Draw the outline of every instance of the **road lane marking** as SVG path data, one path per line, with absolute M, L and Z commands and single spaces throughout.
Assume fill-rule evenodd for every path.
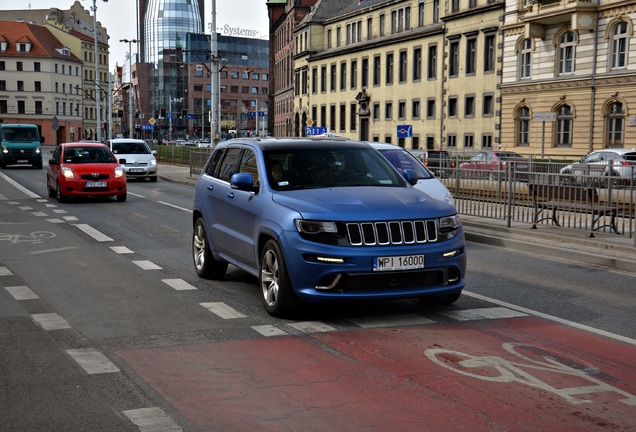
M 5 288 L 14 298 L 14 299 L 19 301 L 26 300 L 38 299 L 40 297 L 36 294 L 26 286 L 10 286 Z
M 161 408 L 155 407 L 151 407 L 149 408 L 145 408 L 123 411 L 123 414 L 134 424 L 138 427 L 141 432 L 153 432 L 157 431 L 166 432 L 181 432 L 182 428 L 177 425 Z
M 62 220 L 57 218 L 52 218 L 54 219 L 47 219 L 48 222 L 55 224 L 65 223 L 66 222 Z
M 138 194 L 128 191 L 127 191 L 128 194 L 136 197 L 143 198 L 147 198 L 143 195 Z
M 264 336 L 267 337 L 281 336 L 288 335 L 288 333 L 281 329 L 273 325 L 261 325 L 259 326 L 252 326 L 251 328 L 259 333 Z
M 84 349 L 71 349 L 65 351 L 89 374 L 113 373 L 120 372 L 120 369 L 113 363 L 102 353 L 95 349 L 91 348 Z
M 43 198 L 18 183 L 3 173 L 0 173 L 0 177 L 4 178 L 5 180 L 17 189 L 25 194 L 30 198 Z
M 29 206 L 19 206 L 21 207 L 17 207 L 21 210 L 26 210 L 24 211 L 33 210 L 33 208 Z
M 110 249 L 119 254 L 130 254 L 134 253 L 133 251 L 128 248 L 124 246 L 112 246 L 114 247 L 110 247 Z
M 99 242 L 114 241 L 113 239 L 109 237 L 87 224 L 72 224 L 88 235 L 92 237 Z
M 176 205 L 161 201 L 157 201 L 157 203 L 161 204 L 177 209 L 187 212 L 192 213 L 192 210 L 190 209 L 184 208 Z
M 47 203 L 49 204 L 45 204 L 45 207 L 52 208 L 54 208 L 59 207 L 55 204 Z M 38 200 L 38 202 L 45 202 L 48 200 Z
M 67 214 L 68 212 L 67 210 L 61 209 L 54 209 L 53 211 L 54 213 L 63 214 Z
M 221 318 L 225 319 L 246 318 L 247 316 L 237 311 L 224 303 L 220 302 L 211 302 L 207 303 L 201 303 L 199 304 Z
M 406 314 L 402 315 L 373 316 L 350 318 L 347 320 L 363 328 L 375 328 L 412 325 L 431 324 L 435 323 L 435 321 L 416 314 Z
M 155 264 L 148 260 L 141 260 L 139 261 L 132 261 L 134 264 L 138 266 L 144 270 L 158 270 L 163 268 Z
M 534 316 L 538 317 L 592 333 L 623 342 L 636 346 L 636 340 L 631 338 L 616 334 L 561 318 L 530 309 L 519 306 L 482 295 L 464 290 L 461 294 L 492 303 Z
M 77 217 L 73 216 L 64 216 L 63 219 L 67 221 L 77 221 L 78 219 Z
M 32 212 L 31 214 L 38 217 L 47 217 L 48 215 L 47 213 L 41 212 Z
M 324 323 L 318 322 L 308 321 L 310 322 L 305 322 L 291 323 L 286 325 L 302 333 L 314 333 L 329 332 L 337 330 L 336 329 Z
M 6 267 L 0 267 L 0 276 L 10 276 L 14 274 Z
M 176 290 L 197 290 L 197 288 L 192 285 L 181 279 L 163 279 L 162 281 L 171 287 Z
M 28 253 L 31 255 L 35 255 L 49 253 L 54 253 L 66 251 L 70 250 L 79 249 L 79 247 L 69 246 L 68 247 L 64 247 L 52 249 L 43 250 L 35 251 Z
M 46 331 L 66 329 L 71 328 L 71 325 L 63 317 L 56 313 L 45 313 L 41 314 L 34 314 L 30 316 Z
M 513 318 L 525 316 L 528 316 L 528 314 L 502 307 L 495 307 L 491 308 L 483 308 L 462 310 L 444 311 L 440 311 L 439 313 L 445 316 L 461 321 L 467 321 L 487 319 L 498 319 Z

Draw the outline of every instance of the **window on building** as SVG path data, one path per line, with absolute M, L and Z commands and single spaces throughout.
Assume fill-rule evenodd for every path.
M 326 106 L 325 105 L 321 105 L 320 110 L 320 123 L 321 127 L 327 127 L 326 108 Z
M 250 93 L 250 89 L 249 86 L 241 86 L 241 93 L 245 94 L 249 94 Z
M 428 98 L 427 101 L 426 113 L 427 119 L 434 119 L 435 117 L 435 110 L 436 106 L 435 102 L 436 102 L 434 98 Z
M 315 94 L 318 92 L 318 72 L 317 68 L 312 68 L 312 93 Z
M 336 30 L 336 45 L 338 48 L 341 44 L 341 27 L 337 27 Z
M 496 36 L 493 34 L 486 34 L 484 41 L 484 72 L 489 73 L 494 72 L 495 68 L 496 48 L 495 41 L 496 43 Z
M 611 33 L 611 69 L 618 69 L 627 67 L 629 40 L 629 33 L 628 22 L 622 21 L 613 26 Z
M 379 36 L 381 37 L 385 35 L 385 14 L 380 14 L 379 17 Z
M 332 131 L 336 130 L 336 105 L 330 105 L 330 118 L 329 125 L 330 129 L 328 130 Z
M 484 149 L 491 149 L 492 147 L 493 138 L 492 134 L 486 133 L 488 134 L 482 134 L 482 139 L 481 148 Z
M 405 83 L 407 79 L 407 52 L 405 51 L 400 51 L 399 54 L 398 77 L 400 83 Z
M 476 72 L 476 57 L 477 41 L 476 37 L 472 37 L 467 39 L 466 44 L 466 69 L 465 71 L 466 75 L 474 75 Z
M 472 149 L 474 146 L 474 136 L 471 132 L 470 134 L 465 134 L 464 137 L 464 148 L 467 149 Z
M 41 81 L 35 81 L 34 84 L 34 90 L 37 92 L 41 92 Z
M 35 101 L 35 114 L 43 114 L 43 106 L 42 101 Z
M 230 87 L 231 93 L 238 93 L 239 91 L 239 87 L 234 85 Z
M 373 120 L 375 121 L 379 121 L 380 119 L 380 104 L 378 103 L 374 103 L 372 108 L 372 112 Z
M 393 118 L 393 114 L 392 110 L 393 106 L 392 107 L 392 102 L 386 102 L 385 105 L 385 120 L 392 120 Z
M 386 56 L 386 65 L 385 63 L 386 71 L 386 84 L 388 85 L 392 84 L 394 79 L 393 77 L 394 57 L 393 53 L 387 53 Z
M 0 100 L 0 113 L 3 114 L 7 114 L 8 112 L 8 105 L 7 100 Z
M 335 91 L 337 87 L 337 73 L 336 66 L 337 65 L 334 64 L 330 65 L 330 91 Z
M 18 102 L 17 100 L 18 114 L 25 114 L 26 112 L 26 105 L 25 101 L 21 100 L 19 100 Z
M 429 80 L 433 80 L 437 78 L 437 45 L 430 45 L 428 48 L 428 56 L 427 77 Z
M 522 41 L 519 60 L 520 79 L 527 79 L 531 78 L 532 60 L 532 39 L 528 38 Z
M 410 15 L 411 11 L 410 6 L 406 6 L 392 11 L 391 14 L 391 33 L 393 34 L 402 32 L 410 29 Z
M 380 55 L 376 55 L 373 59 L 373 84 L 374 86 L 378 86 L 380 85 L 381 75 L 381 59 Z
M 366 88 L 368 87 L 369 75 L 369 59 L 367 58 L 363 58 L 361 62 L 361 86 L 362 88 Z
M 450 96 L 448 100 L 448 117 L 451 118 L 456 118 L 458 115 L 458 100 L 456 96 Z
M 418 27 L 423 27 L 425 24 L 425 1 L 423 0 L 419 0 L 418 5 Z
M 398 104 L 398 119 L 401 120 L 405 119 L 406 117 L 406 102 L 404 101 L 399 101 Z
M 39 62 L 34 62 L 34 71 L 39 72 L 41 71 L 41 63 Z
M 17 62 L 16 63 L 16 69 L 17 71 L 21 71 L 25 70 L 23 68 L 23 62 L 19 61 Z
M 576 52 L 576 34 L 572 31 L 568 31 L 559 36 L 558 49 L 558 75 L 570 74 L 574 72 L 575 68 Z
M 368 18 L 367 21 L 367 40 L 371 40 L 373 36 L 373 28 L 372 24 L 373 22 L 372 18 Z
M 357 87 L 357 61 L 352 59 L 351 64 L 351 73 L 350 75 L 351 89 L 356 89 Z
M 330 29 L 328 30 L 327 31 L 327 49 L 333 48 L 332 47 L 332 30 Z
M 339 127 L 340 125 L 339 130 L 342 132 L 346 131 L 346 104 L 342 103 L 344 104 L 340 104 L 340 108 Z
M 607 140 L 604 147 L 611 148 L 624 148 L 624 138 L 625 112 L 623 108 L 623 104 L 619 102 L 613 102 L 611 105 L 607 113 L 606 118 L 607 128 L 606 126 L 607 134 Z
M 412 118 L 415 119 L 419 119 L 421 115 L 421 113 L 420 100 L 413 100 L 412 103 Z
M 321 92 L 326 92 L 327 90 L 327 71 L 326 66 L 321 66 L 321 89 L 320 87 Z
M 518 114 L 516 124 L 516 142 L 516 146 L 522 146 L 526 147 L 529 146 L 530 122 L 531 120 L 530 115 L 530 111 L 528 107 L 522 107 L 518 110 Z
M 6 70 L 5 61 L 0 61 L 0 71 L 2 71 Z
M 417 81 L 421 80 L 422 68 L 422 51 L 421 47 L 415 47 L 413 50 L 413 72 L 412 70 L 413 77 L 413 81 Z
M 451 13 L 455 13 L 459 11 L 459 0 L 451 0 Z
M 473 95 L 466 95 L 465 100 L 465 106 L 464 117 L 474 117 L 475 115 L 475 96 Z
M 356 103 L 352 103 L 351 105 L 350 103 L 350 131 L 356 131 L 357 127 L 357 120 Z
M 456 134 L 448 134 L 447 137 L 447 146 L 450 148 L 456 148 L 457 146 L 457 138 Z
M 458 77 L 459 73 L 459 40 L 455 40 L 449 43 L 449 77 Z
M 435 23 L 439 22 L 440 16 L 440 4 L 439 0 L 433 0 L 432 3 L 433 14 L 432 19 L 433 23 Z
M 239 79 L 239 72 L 237 71 L 231 71 L 230 74 L 230 78 L 233 79 Z
M 24 91 L 24 81 L 17 81 L 17 91 L 21 91 L 20 92 Z
M 485 117 L 492 117 L 494 114 L 494 95 L 492 94 L 485 94 L 483 97 L 482 116 Z
M 558 147 L 572 147 L 573 119 L 573 115 L 571 107 L 568 104 L 561 106 L 557 113 L 556 129 L 556 141 L 555 145 Z
M 342 91 L 346 90 L 347 72 L 347 66 L 346 62 L 342 62 L 340 65 L 340 90 Z

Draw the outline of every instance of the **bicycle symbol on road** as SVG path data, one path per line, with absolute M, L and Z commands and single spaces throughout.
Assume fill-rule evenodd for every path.
M 619 400 L 627 405 L 636 406 L 636 396 L 619 389 L 601 381 L 590 375 L 591 370 L 577 369 L 560 362 L 548 355 L 543 356 L 544 361 L 535 360 L 517 351 L 522 346 L 536 351 L 536 347 L 521 343 L 503 343 L 502 347 L 508 352 L 530 363 L 513 362 L 497 356 L 486 356 L 480 357 L 460 352 L 442 349 L 428 349 L 424 353 L 429 359 L 441 366 L 463 375 L 487 381 L 504 383 L 517 382 L 551 392 L 563 398 L 573 404 L 591 403 L 593 401 L 572 397 L 576 395 L 609 392 L 617 393 L 625 398 Z M 557 388 L 543 381 L 531 373 L 533 371 L 542 375 L 553 373 L 570 376 L 580 380 L 584 380 L 592 384 L 582 386 L 565 388 Z
M 13 244 L 22 243 L 32 243 L 36 244 L 43 243 L 43 239 L 52 238 L 56 236 L 55 233 L 43 231 L 37 231 L 33 232 L 29 235 L 14 234 L 0 233 L 0 241 L 7 241 Z

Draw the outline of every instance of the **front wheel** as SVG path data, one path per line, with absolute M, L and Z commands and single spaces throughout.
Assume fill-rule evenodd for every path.
M 150 182 L 156 182 L 157 180 L 157 176 L 150 176 L 149 179 Z
M 194 225 L 192 241 L 192 247 L 193 259 L 195 270 L 199 277 L 207 279 L 214 279 L 219 280 L 223 278 L 227 270 L 228 264 L 224 262 L 214 259 L 210 250 L 204 226 L 203 220 L 199 218 Z
M 259 282 L 261 289 L 261 296 L 263 304 L 267 312 L 273 316 L 282 317 L 290 313 L 298 304 L 298 300 L 294 293 L 288 273 L 282 251 L 278 243 L 273 240 L 268 240 L 261 253 L 260 266 L 260 275 Z
M 125 202 L 127 198 L 127 193 L 122 194 L 116 195 L 116 198 L 118 202 Z

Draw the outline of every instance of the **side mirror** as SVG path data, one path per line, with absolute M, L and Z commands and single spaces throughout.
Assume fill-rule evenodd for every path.
M 43 136 L 41 136 L 40 139 L 41 144 L 44 144 L 45 140 L 45 137 Z
M 59 161 L 55 159 L 50 159 L 49 161 L 49 165 L 57 165 L 55 166 L 59 165 Z
M 118 160 L 119 164 L 124 164 L 126 163 L 126 159 L 124 158 Z
M 409 169 L 405 169 L 404 171 L 403 169 L 402 175 L 409 184 L 413 186 L 413 185 L 417 184 L 418 180 L 417 174 L 416 174 L 414 170 Z
M 151 154 L 152 153 L 154 155 L 158 154 L 157 153 L 157 150 L 152 150 Z
M 253 182 L 253 178 L 251 173 L 237 173 L 232 176 L 230 182 L 230 188 L 234 189 L 252 192 L 255 192 L 259 189 L 254 186 Z

